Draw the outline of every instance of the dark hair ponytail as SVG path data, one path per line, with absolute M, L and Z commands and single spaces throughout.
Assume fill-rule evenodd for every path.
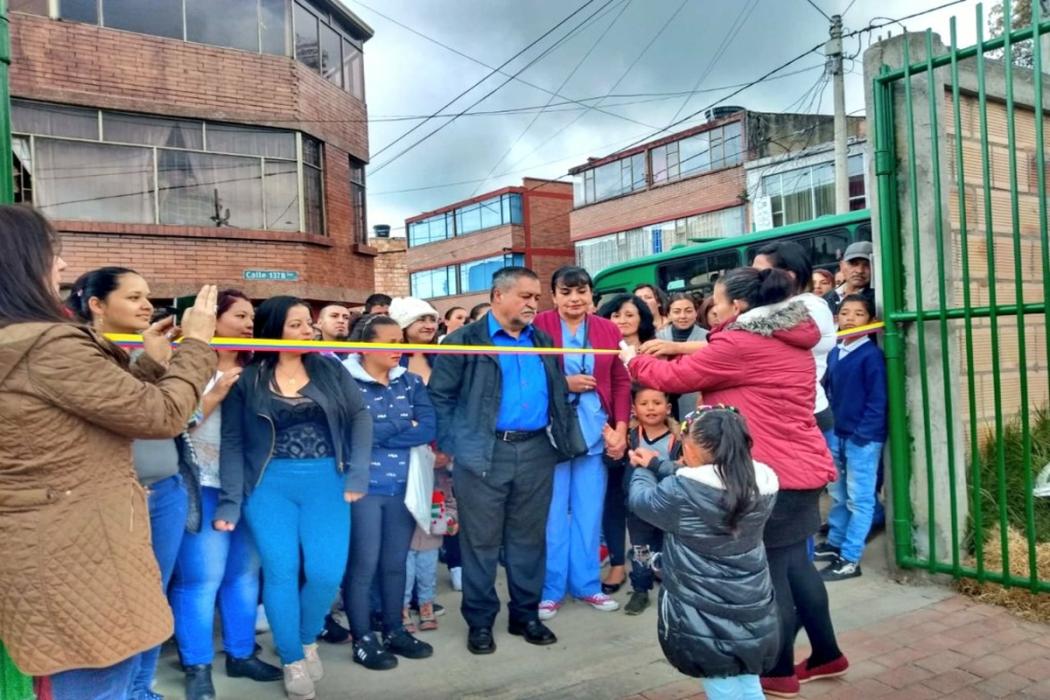
M 367 314 L 359 318 L 350 333 L 349 340 L 353 342 L 370 342 L 376 339 L 378 328 L 384 326 L 392 326 L 399 327 L 399 325 L 392 317 L 382 314 Z
M 774 304 L 784 301 L 793 295 L 795 284 L 791 276 L 783 270 L 775 268 L 760 270 L 748 267 L 730 270 L 717 283 L 724 286 L 727 295 L 731 301 L 745 301 L 749 309 Z
M 90 324 L 93 320 L 89 302 L 92 297 L 103 301 L 120 286 L 120 280 L 126 274 L 139 274 L 130 268 L 110 266 L 90 271 L 80 276 L 74 283 L 66 302 L 67 306 L 78 320 Z
M 737 412 L 728 408 L 716 408 L 703 411 L 690 425 L 690 437 L 713 455 L 714 467 L 725 487 L 724 505 L 726 509 L 726 525 L 735 533 L 741 518 L 751 510 L 758 496 L 758 489 L 753 460 L 751 454 L 752 440 L 744 420 Z

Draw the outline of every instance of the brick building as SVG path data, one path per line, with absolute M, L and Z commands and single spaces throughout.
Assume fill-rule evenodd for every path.
M 569 171 L 575 177 L 571 232 L 577 262 L 593 274 L 610 265 L 671 248 L 694 240 L 734 236 L 754 229 L 748 206 L 751 197 L 744 165 L 749 161 L 794 153 L 833 139 L 833 117 L 820 115 L 762 113 L 731 107 L 712 110 L 707 123 L 599 158 L 593 158 Z M 849 122 L 850 135 L 859 135 L 864 119 L 852 118 Z
M 165 0 L 150 3 L 149 12 L 132 0 L 12 0 L 11 7 L 12 62 L 10 76 L 17 199 L 38 206 L 62 231 L 67 283 L 86 270 L 108 264 L 128 265 L 143 273 L 158 299 L 189 293 L 207 281 L 240 288 L 255 298 L 288 293 L 314 300 L 362 301 L 371 290 L 374 250 L 366 244 L 364 174 L 368 148 L 362 47 L 373 31 L 336 0 Z
M 524 265 L 534 270 L 541 278 L 545 292 L 551 275 L 558 267 L 573 262 L 574 256 L 569 237 L 569 216 L 572 205 L 572 184 L 526 177 L 520 186 L 507 187 L 406 219 L 409 246 L 408 261 L 412 294 L 429 300 L 442 312 L 453 306 L 469 307 L 488 300 L 492 273 L 507 265 Z

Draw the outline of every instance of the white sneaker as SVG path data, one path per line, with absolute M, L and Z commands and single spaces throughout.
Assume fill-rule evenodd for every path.
M 462 567 L 451 567 L 449 570 L 452 590 L 456 591 L 462 591 Z
M 538 607 L 538 618 L 542 621 L 546 621 L 555 617 L 562 604 L 552 600 L 543 600 Z
M 255 625 L 255 633 L 261 633 L 270 631 L 270 627 L 264 606 L 261 603 L 257 608 L 257 615 Z
M 318 652 L 318 646 L 315 642 L 314 644 L 303 645 L 304 655 L 304 663 L 310 679 L 315 683 L 323 679 L 324 675 L 323 665 Z
M 605 612 L 610 612 L 618 610 L 620 606 L 618 602 L 604 593 L 599 593 L 590 596 L 579 598 L 580 601 L 585 603 L 597 610 Z
M 314 700 L 316 693 L 313 682 L 310 677 L 304 659 L 290 664 L 283 666 L 284 684 L 288 700 Z

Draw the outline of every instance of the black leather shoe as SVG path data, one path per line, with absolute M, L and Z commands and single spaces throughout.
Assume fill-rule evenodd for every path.
M 470 652 L 477 655 L 482 655 L 494 653 L 496 649 L 491 627 L 469 628 L 467 647 Z
M 185 687 L 187 700 L 216 700 L 216 695 L 211 676 L 212 664 L 202 664 L 185 667 Z
M 226 660 L 226 675 L 232 678 L 244 677 L 259 682 L 275 682 L 283 679 L 283 670 L 275 666 L 267 663 L 255 656 L 244 658 L 237 658 L 227 655 Z
M 523 636 L 528 643 L 541 646 L 555 644 L 557 639 L 553 632 L 541 622 L 538 620 L 532 620 L 526 623 L 517 623 L 511 622 L 508 628 L 508 632 L 513 635 L 519 636 Z

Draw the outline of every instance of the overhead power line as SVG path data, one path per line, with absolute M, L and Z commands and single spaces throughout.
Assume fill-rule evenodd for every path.
M 623 0 L 619 11 L 613 19 L 599 35 L 584 54 L 570 71 L 555 91 L 557 93 L 563 90 L 608 34 L 630 5 L 631 0 Z M 477 184 L 471 196 L 475 195 L 501 164 L 531 129 L 555 98 L 555 95 L 551 95 L 546 106 L 537 112 L 518 136 L 506 149 L 493 165 L 484 179 Z
M 517 82 L 550 95 L 562 98 L 569 102 L 581 104 L 578 100 L 574 100 L 535 83 L 529 81 L 516 74 L 512 74 L 479 59 L 412 27 L 385 13 L 359 0 L 352 1 L 388 21 L 417 36 L 471 62 L 490 70 L 494 70 L 503 75 L 511 77 Z M 601 110 L 606 114 L 626 121 L 644 126 L 650 126 L 611 111 Z
M 609 89 L 607 94 L 611 94 L 625 79 L 667 29 L 685 6 L 689 0 L 683 0 L 676 9 L 661 26 L 642 50 L 621 74 L 616 81 Z M 516 167 L 525 161 L 588 114 L 589 110 L 581 113 L 574 119 L 554 132 L 514 163 L 511 167 Z M 599 103 L 603 100 L 599 97 Z
M 821 8 L 812 0 L 804 0 L 819 13 L 828 21 L 831 22 L 831 17 Z
M 389 159 L 370 171 L 373 174 L 380 171 L 420 144 L 424 142 L 449 125 L 455 122 L 462 114 L 478 105 L 507 84 L 516 76 L 523 72 L 547 55 L 577 30 L 586 24 L 594 17 L 611 4 L 615 0 L 607 0 L 600 8 L 585 19 L 545 51 L 524 65 L 511 76 L 464 109 L 439 126 L 397 153 Z M 561 26 L 595 0 L 588 0 L 584 5 L 562 20 L 533 44 L 534 45 Z M 400 140 L 410 132 L 420 127 L 422 123 L 394 141 Z M 440 112 L 450 105 L 446 105 L 439 110 Z M 460 96 L 469 92 L 471 88 Z M 459 99 L 458 96 L 453 102 Z
M 549 36 L 596 0 L 587 0 L 575 10 L 505 61 L 497 68 L 493 69 L 479 80 L 453 98 L 430 116 L 431 119 L 452 105 L 512 62 Z M 428 119 L 408 130 L 379 150 L 371 155 L 373 158 L 386 151 L 424 125 Z
M 737 35 L 746 23 L 751 14 L 758 5 L 759 0 L 751 0 L 750 3 L 744 3 L 731 28 L 725 35 L 704 70 L 700 72 L 692 88 L 693 93 L 687 95 L 673 117 L 672 121 L 676 119 L 687 106 L 692 96 L 702 83 L 708 77 L 734 40 Z

